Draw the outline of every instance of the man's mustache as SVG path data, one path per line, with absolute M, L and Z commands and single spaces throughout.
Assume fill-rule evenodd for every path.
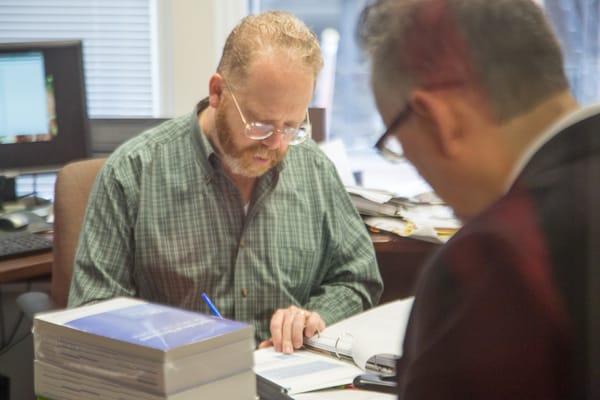
M 266 159 L 276 160 L 280 158 L 280 152 L 277 150 L 268 150 L 260 149 L 256 148 L 258 149 L 249 149 L 248 152 L 253 154 L 255 156 Z

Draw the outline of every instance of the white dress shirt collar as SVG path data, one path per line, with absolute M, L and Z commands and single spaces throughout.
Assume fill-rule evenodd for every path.
M 518 161 L 513 168 L 506 185 L 506 193 L 514 183 L 532 157 L 538 152 L 540 148 L 560 132 L 569 127 L 596 114 L 600 114 L 600 103 L 589 106 L 580 108 L 579 108 L 565 116 L 553 124 L 541 135 L 536 138 L 524 151 Z

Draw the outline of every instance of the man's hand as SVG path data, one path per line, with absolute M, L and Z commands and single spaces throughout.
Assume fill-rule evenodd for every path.
M 285 309 L 278 309 L 272 316 L 270 325 L 271 339 L 263 342 L 259 345 L 259 349 L 273 345 L 276 351 L 289 354 L 302 346 L 304 336 L 311 338 L 315 334 L 325 329 L 325 323 L 318 313 L 301 309 L 295 306 L 291 306 Z

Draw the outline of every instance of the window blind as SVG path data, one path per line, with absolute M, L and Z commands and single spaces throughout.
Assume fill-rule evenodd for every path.
M 86 81 L 88 112 L 91 117 L 126 117 L 151 116 L 155 114 L 152 61 L 153 57 L 151 0 L 0 0 L 0 42 L 31 41 L 62 39 L 79 39 L 83 41 L 84 68 Z

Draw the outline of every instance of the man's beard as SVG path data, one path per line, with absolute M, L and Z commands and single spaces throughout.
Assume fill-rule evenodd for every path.
M 231 130 L 225 115 L 225 111 L 221 108 L 216 110 L 215 123 L 218 143 L 221 151 L 220 158 L 233 174 L 252 178 L 261 176 L 282 160 L 286 153 L 279 150 L 268 150 L 262 143 L 258 142 L 246 148 L 241 148 L 236 145 L 232 139 L 235 134 L 243 135 L 243 133 L 236 133 Z M 268 163 L 260 164 L 253 159 L 257 156 L 269 160 Z

